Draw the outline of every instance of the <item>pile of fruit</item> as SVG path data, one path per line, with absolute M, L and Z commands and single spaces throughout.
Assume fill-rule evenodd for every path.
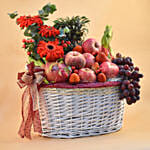
M 77 16 L 70 18 L 60 18 L 52 22 L 55 24 L 53 26 L 45 25 L 43 21 L 48 20 L 49 14 L 53 14 L 56 10 L 56 6 L 49 3 L 39 10 L 38 15 L 34 16 L 21 16 L 16 19 L 16 23 L 22 28 L 20 29 L 25 29 L 24 34 L 28 38 L 23 40 L 23 47 L 26 51 L 29 57 L 29 63 L 32 62 L 36 65 L 44 68 L 46 77 L 44 81 L 47 84 L 51 83 L 66 82 L 70 84 L 88 83 L 97 82 L 105 82 L 112 78 L 120 77 L 122 80 L 120 88 L 120 99 L 126 98 L 128 104 L 134 103 L 140 98 L 139 95 L 140 94 L 139 87 L 140 89 L 139 80 L 144 76 L 139 73 L 139 68 L 134 66 L 131 57 L 123 57 L 118 53 L 115 58 L 113 55 L 113 51 L 110 45 L 110 42 L 112 38 L 112 27 L 107 25 L 101 40 L 101 45 L 96 39 L 92 38 L 85 40 L 83 39 L 88 31 L 86 24 L 89 23 L 89 19 L 84 16 Z M 13 19 L 18 16 L 17 11 L 8 15 Z

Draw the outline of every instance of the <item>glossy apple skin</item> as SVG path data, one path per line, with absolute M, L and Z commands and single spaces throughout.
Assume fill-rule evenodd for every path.
M 88 39 L 87 40 L 83 42 L 82 46 L 84 53 L 89 53 L 93 54 L 93 53 L 97 54 L 99 51 L 101 47 L 100 48 L 100 44 L 95 40 L 97 39 L 90 38 Z
M 83 68 L 85 66 L 86 62 L 86 60 L 82 54 L 76 51 L 71 51 L 67 53 L 65 57 L 65 64 L 69 66 L 74 66 L 78 69 Z
M 92 54 L 88 53 L 84 53 L 83 56 L 85 57 L 86 61 L 86 62 L 85 68 L 91 68 L 92 66 L 95 62 L 95 58 Z
M 113 78 L 117 76 L 119 72 L 119 67 L 115 64 L 111 62 L 103 62 L 100 66 L 101 72 L 105 74 L 107 78 Z
M 79 74 L 81 82 L 86 83 L 92 82 L 96 82 L 96 76 L 93 70 L 92 70 L 88 68 L 83 68 L 79 70 Z
M 66 71 L 65 68 L 68 67 L 64 64 L 53 62 L 47 62 L 44 67 L 46 76 L 48 81 L 53 82 L 64 82 L 68 79 L 70 74 L 71 74 L 71 71 Z

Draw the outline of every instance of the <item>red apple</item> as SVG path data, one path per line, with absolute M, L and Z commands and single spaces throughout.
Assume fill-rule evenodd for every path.
M 92 70 L 88 68 L 83 68 L 79 70 L 79 74 L 81 82 L 87 83 L 90 82 L 95 82 L 96 80 L 96 76 L 93 70 Z
M 71 51 L 70 53 L 69 51 L 65 57 L 65 64 L 69 66 L 74 66 L 79 69 L 84 67 L 86 63 L 86 60 L 82 54 L 76 51 Z
M 71 69 L 66 66 L 65 64 L 53 62 L 47 62 L 44 67 L 46 76 L 48 80 L 48 81 L 53 82 L 64 82 L 68 79 L 70 74 L 71 74 Z
M 100 66 L 101 72 L 105 74 L 107 78 L 113 78 L 117 76 L 119 72 L 119 68 L 116 64 L 109 62 L 103 62 Z
M 85 67 L 87 68 L 91 68 L 92 66 L 95 62 L 95 58 L 92 54 L 88 53 L 84 53 L 83 56 L 84 56 L 86 60 L 86 64 Z
M 91 38 L 87 39 L 87 40 L 83 42 L 82 47 L 85 53 L 89 53 L 93 54 L 93 53 L 97 54 L 99 52 L 100 46 L 98 42 L 94 39 L 92 38 Z

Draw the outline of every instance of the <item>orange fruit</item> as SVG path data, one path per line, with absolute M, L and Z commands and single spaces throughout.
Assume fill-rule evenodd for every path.
M 99 73 L 97 77 L 97 80 L 100 82 L 104 82 L 108 79 L 106 79 L 106 75 L 103 73 Z
M 98 62 L 96 62 L 92 65 L 91 69 L 96 72 L 96 71 L 100 69 L 100 66 Z
M 82 53 L 83 53 L 83 51 L 82 46 L 78 45 L 74 47 L 72 51 L 76 51 Z
M 72 73 L 69 79 L 69 83 L 74 84 L 76 84 L 80 82 L 80 78 L 78 74 L 76 73 Z

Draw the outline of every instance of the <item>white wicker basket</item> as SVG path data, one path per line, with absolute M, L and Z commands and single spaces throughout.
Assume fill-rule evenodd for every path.
M 124 107 L 124 101 L 119 100 L 119 86 L 111 86 L 113 87 L 90 88 L 79 88 L 75 89 L 59 88 L 41 88 L 40 91 L 39 110 L 42 128 L 42 136 L 60 138 L 73 138 L 87 136 L 91 136 L 109 133 L 119 130 L 122 126 Z

